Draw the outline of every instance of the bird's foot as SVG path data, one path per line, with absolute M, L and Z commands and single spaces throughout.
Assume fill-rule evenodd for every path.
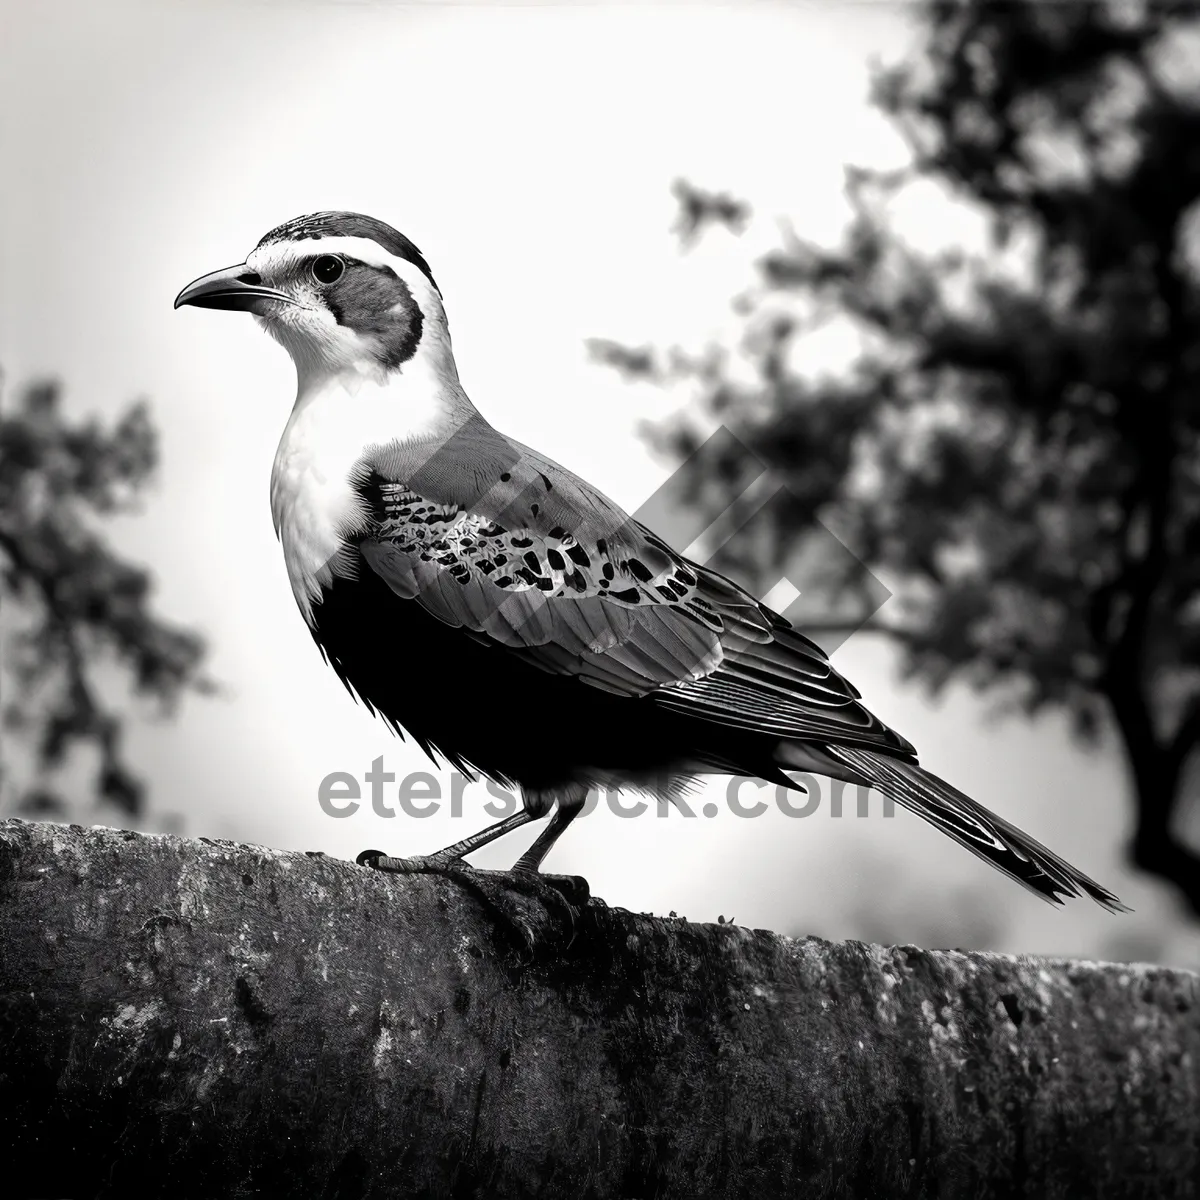
M 394 859 L 377 851 L 363 851 L 357 862 L 388 873 L 408 874 L 437 873 L 455 879 L 474 893 L 512 935 L 519 949 L 531 955 L 542 949 L 566 948 L 574 938 L 579 908 L 590 899 L 590 888 L 585 878 L 578 876 L 547 875 L 525 868 L 501 871 L 474 868 L 459 857 L 437 854 Z
M 587 902 L 590 892 L 587 881 L 581 877 L 543 875 L 536 871 L 519 868 L 507 871 L 471 870 L 460 878 L 495 915 L 512 937 L 519 952 L 533 956 L 544 950 L 565 949 L 574 941 L 580 908 Z
M 468 870 L 472 869 L 461 857 L 440 852 L 433 854 L 408 857 L 392 857 L 379 850 L 365 850 L 357 856 L 356 861 L 358 865 L 389 873 L 406 874 L 433 873 L 452 873 L 459 868 Z

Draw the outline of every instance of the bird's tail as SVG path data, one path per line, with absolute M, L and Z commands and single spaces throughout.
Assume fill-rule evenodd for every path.
M 1060 904 L 1065 896 L 1087 895 L 1111 912 L 1130 911 L 1116 896 L 1018 828 L 995 815 L 975 801 L 917 764 L 862 748 L 828 744 L 827 751 L 891 799 L 919 815 L 1001 871 L 1050 902 Z

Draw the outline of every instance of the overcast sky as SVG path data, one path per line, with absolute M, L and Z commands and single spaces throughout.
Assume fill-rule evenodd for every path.
M 207 633 L 226 699 L 189 702 L 174 726 L 140 722 L 130 731 L 130 756 L 152 784 L 151 829 L 169 812 L 184 813 L 186 832 L 352 856 L 369 845 L 400 854 L 430 851 L 487 823 L 482 784 L 466 790 L 462 816 L 327 818 L 316 801 L 320 780 L 335 770 L 362 776 L 377 756 L 398 776 L 434 768 L 355 705 L 320 657 L 293 603 L 266 502 L 270 463 L 295 390 L 291 362 L 245 315 L 170 307 L 175 293 L 197 275 L 241 260 L 271 225 L 325 207 L 364 211 L 399 227 L 425 251 L 445 296 L 462 380 L 490 421 L 588 477 L 634 510 L 670 472 L 642 446 L 637 424 L 673 412 L 682 397 L 628 384 L 587 360 L 585 337 L 700 344 L 729 326 L 728 298 L 750 281 L 752 255 L 770 245 L 785 214 L 805 237 L 834 238 L 846 213 L 840 194 L 843 164 L 899 162 L 899 138 L 866 101 L 870 60 L 899 54 L 911 36 L 904 6 L 877 3 L 731 7 L 467 6 L 8 3 L 0 55 L 5 171 L 0 355 L 9 388 L 47 372 L 64 380 L 70 411 L 115 414 L 136 396 L 149 396 L 162 436 L 162 473 L 143 514 L 112 532 L 119 549 L 155 568 L 159 611 Z M 1197 965 L 1200 955 L 1166 891 L 1130 874 L 1119 849 L 1131 820 L 1124 769 L 1114 750 L 1087 754 L 1070 745 L 1063 722 L 987 724 L 982 700 L 953 690 L 935 706 L 897 681 L 889 649 L 860 635 L 834 656 L 879 714 L 915 742 L 927 764 L 1115 890 L 1139 912 L 1116 918 L 1082 901 L 1055 912 L 912 816 L 830 819 L 827 798 L 809 819 L 731 814 L 721 779 L 695 801 L 717 803 L 717 816 L 621 819 L 603 809 L 576 825 L 553 852 L 549 868 L 586 875 L 611 905 L 802 933 L 1100 957 L 1152 957 Z M 672 180 L 679 176 L 749 198 L 757 218 L 742 240 L 719 234 L 683 257 L 670 236 Z M 968 229 L 932 201 L 909 206 L 905 220 L 944 240 Z M 530 838 L 509 838 L 476 860 L 507 866 Z

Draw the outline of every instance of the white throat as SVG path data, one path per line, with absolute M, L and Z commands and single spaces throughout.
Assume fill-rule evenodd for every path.
M 444 323 L 427 320 L 425 333 L 415 355 L 398 370 L 387 373 L 353 364 L 323 369 L 311 359 L 297 360 L 298 393 L 275 456 L 271 480 L 271 507 L 275 530 L 281 542 L 292 590 L 306 620 L 312 624 L 312 604 L 332 578 L 335 559 L 347 538 L 364 529 L 370 515 L 349 482 L 356 466 L 370 448 L 445 438 L 474 411 L 459 382 Z

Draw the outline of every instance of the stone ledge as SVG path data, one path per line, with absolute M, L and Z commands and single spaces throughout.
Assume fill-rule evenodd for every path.
M 386 877 L 338 860 L 228 843 L 0 821 L 0 1140 L 11 1175 L 38 1181 L 37 1194 L 122 1196 L 146 1190 L 169 1196 L 790 1197 L 1197 1197 L 1200 1177 L 1200 980 L 1187 971 L 790 939 L 767 932 L 647 917 L 588 903 L 569 942 L 523 954 L 475 893 L 450 879 Z

